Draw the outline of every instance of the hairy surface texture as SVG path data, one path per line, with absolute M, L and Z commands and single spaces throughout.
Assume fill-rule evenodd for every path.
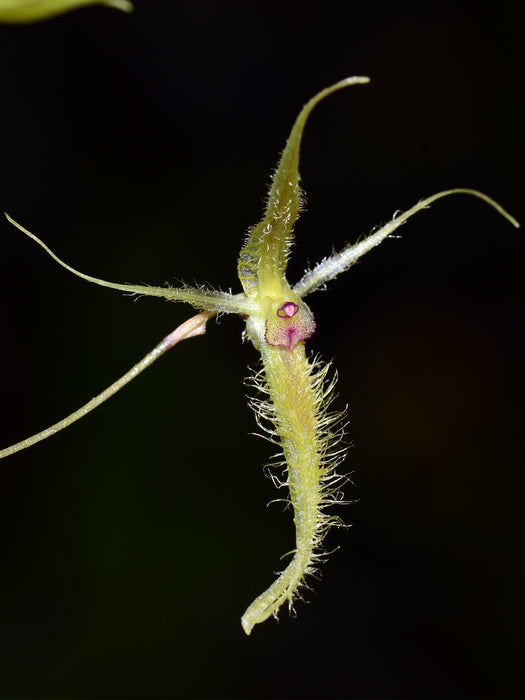
M 242 627 L 249 635 L 253 626 L 276 614 L 281 605 L 287 601 L 290 608 L 307 574 L 316 574 L 316 565 L 322 558 L 321 543 L 329 527 L 334 524 L 343 524 L 338 517 L 326 513 L 326 507 L 343 499 L 340 487 L 344 478 L 335 471 L 344 457 L 345 450 L 341 443 L 343 436 L 343 413 L 330 410 L 336 378 L 335 374 L 329 379 L 329 365 L 323 365 L 317 360 L 309 361 L 306 355 L 304 343 L 297 344 L 293 350 L 269 346 L 263 342 L 261 346 L 263 369 L 252 379 L 259 396 L 251 400 L 258 424 L 267 438 L 280 447 L 272 466 L 274 470 L 280 466 L 284 471 L 283 479 L 273 474 L 274 483 L 279 487 L 289 489 L 289 502 L 293 509 L 296 534 L 296 547 L 291 561 L 274 583 L 251 604 L 242 617 Z

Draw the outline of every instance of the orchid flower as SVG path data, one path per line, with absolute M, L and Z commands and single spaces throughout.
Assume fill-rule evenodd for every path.
M 13 224 L 42 247 L 59 264 L 74 274 L 89 282 L 136 295 L 156 296 L 194 306 L 199 312 L 174 331 L 118 381 L 76 412 L 48 429 L 1 451 L 0 457 L 4 457 L 46 438 L 74 422 L 104 401 L 179 341 L 204 333 L 206 324 L 216 314 L 237 314 L 245 324 L 245 334 L 261 357 L 261 366 L 250 381 L 257 394 L 249 400 L 259 426 L 268 439 L 278 447 L 278 462 L 285 471 L 282 479 L 273 472 L 274 484 L 288 490 L 287 501 L 293 509 L 296 543 L 291 560 L 277 578 L 247 609 L 242 617 L 242 628 L 248 636 L 255 625 L 276 614 L 284 603 L 290 607 L 306 585 L 306 577 L 315 573 L 326 555 L 321 544 L 331 525 L 342 525 L 342 520 L 328 511 L 330 506 L 341 502 L 344 477 L 337 471 L 345 457 L 344 434 L 344 413 L 331 410 L 331 404 L 336 377 L 330 366 L 308 352 L 306 346 L 316 331 L 315 319 L 304 299 L 347 270 L 360 258 L 391 235 L 411 217 L 439 199 L 455 194 L 473 195 L 488 204 L 518 228 L 518 222 L 492 199 L 479 191 L 459 188 L 446 190 L 425 198 L 364 239 L 324 259 L 293 285 L 288 282 L 286 272 L 296 222 L 301 210 L 303 198 L 298 170 L 302 133 L 312 109 L 327 96 L 345 87 L 369 83 L 368 77 L 349 77 L 319 92 L 304 107 L 297 118 L 273 176 L 262 220 L 250 230 L 239 255 L 238 274 L 243 291 L 233 294 L 202 287 L 157 287 L 109 282 L 80 272 L 64 262 L 37 237 L 8 217 Z

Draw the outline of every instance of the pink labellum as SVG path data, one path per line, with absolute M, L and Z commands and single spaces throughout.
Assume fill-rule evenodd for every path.
M 314 333 L 316 325 L 312 314 L 306 305 L 299 305 L 293 302 L 289 301 L 281 305 L 276 312 L 272 312 L 266 321 L 265 341 L 272 346 L 280 346 L 284 347 L 288 350 L 292 350 L 298 343 L 307 339 Z

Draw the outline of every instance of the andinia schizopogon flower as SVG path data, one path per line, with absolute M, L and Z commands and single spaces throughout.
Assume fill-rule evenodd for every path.
M 517 221 L 493 200 L 481 192 L 469 189 L 450 189 L 425 198 L 366 238 L 324 259 L 292 286 L 286 278 L 287 263 L 293 239 L 293 229 L 301 209 L 302 195 L 298 170 L 302 133 L 312 109 L 328 95 L 345 87 L 370 82 L 367 77 L 349 77 L 319 92 L 304 107 L 297 118 L 273 176 L 263 219 L 250 230 L 239 255 L 238 274 L 243 291 L 234 295 L 203 287 L 157 287 L 112 283 L 79 272 L 58 258 L 41 240 L 8 217 L 11 222 L 36 242 L 61 265 L 74 274 L 92 283 L 138 295 L 150 295 L 187 303 L 201 311 L 170 334 L 135 366 L 114 384 L 77 411 L 53 426 L 0 452 L 0 457 L 4 457 L 46 438 L 74 422 L 107 399 L 180 340 L 204 333 L 207 321 L 218 313 L 238 314 L 246 322 L 246 335 L 260 355 L 261 367 L 250 381 L 255 393 L 249 401 L 263 434 L 278 447 L 277 465 L 282 467 L 284 476 L 272 475 L 277 487 L 287 489 L 295 524 L 296 544 L 290 561 L 274 582 L 248 607 L 242 617 L 242 628 L 249 636 L 254 626 L 277 614 L 283 603 L 291 607 L 305 585 L 308 575 L 316 573 L 325 555 L 322 545 L 327 529 L 342 522 L 328 510 L 332 504 L 341 502 L 343 477 L 337 470 L 345 456 L 343 437 L 344 415 L 330 409 L 336 374 L 307 350 L 306 345 L 315 332 L 316 322 L 304 299 L 351 267 L 358 259 L 394 232 L 412 216 L 441 198 L 454 194 L 468 194 L 480 198 L 517 227 Z

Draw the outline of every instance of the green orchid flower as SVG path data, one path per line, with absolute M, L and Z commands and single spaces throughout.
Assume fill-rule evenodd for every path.
M 157 287 L 112 283 L 79 272 L 58 258 L 41 240 L 8 217 L 12 223 L 41 246 L 61 265 L 74 274 L 89 282 L 133 294 L 155 296 L 190 304 L 201 311 L 174 331 L 118 381 L 80 409 L 55 425 L 17 444 L 0 451 L 0 458 L 30 446 L 71 424 L 103 402 L 179 341 L 204 333 L 207 322 L 218 313 L 238 314 L 246 325 L 246 334 L 261 357 L 262 367 L 251 380 L 258 396 L 250 400 L 258 424 L 271 442 L 277 444 L 285 478 L 281 481 L 274 475 L 275 485 L 289 490 L 288 501 L 293 509 L 296 537 L 296 545 L 290 562 L 278 577 L 247 609 L 242 617 L 243 630 L 249 635 L 255 625 L 275 615 L 285 602 L 291 607 L 305 585 L 306 576 L 314 574 L 326 555 L 322 548 L 323 540 L 330 526 L 343 524 L 326 510 L 332 505 L 341 503 L 344 478 L 337 470 L 345 456 L 343 414 L 330 409 L 336 378 L 330 367 L 308 353 L 305 345 L 315 332 L 316 324 L 305 298 L 351 267 L 359 258 L 383 241 L 415 214 L 439 199 L 454 194 L 469 194 L 483 200 L 517 227 L 517 221 L 493 200 L 481 192 L 469 189 L 449 189 L 424 199 L 366 238 L 326 258 L 293 285 L 287 281 L 286 272 L 295 224 L 301 209 L 302 195 L 298 168 L 303 129 L 313 108 L 327 96 L 345 87 L 369 83 L 367 77 L 350 77 L 316 94 L 301 111 L 293 127 L 273 177 L 263 218 L 250 232 L 239 255 L 238 274 L 243 291 L 235 295 L 203 287 Z

